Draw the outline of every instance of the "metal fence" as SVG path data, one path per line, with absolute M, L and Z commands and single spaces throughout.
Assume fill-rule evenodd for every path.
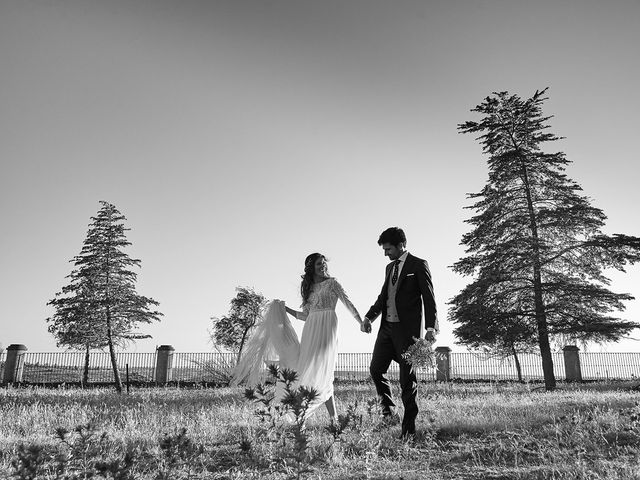
M 476 379 L 493 380 L 518 380 L 518 374 L 514 357 L 499 358 L 482 354 L 468 353 L 450 353 L 450 360 L 451 364 L 450 375 L 452 379 L 472 380 Z M 534 354 L 520 354 L 518 358 L 520 366 L 523 381 L 539 380 L 544 378 L 543 374 L 541 356 Z M 565 369 L 563 353 L 552 353 L 555 378 L 560 379 L 565 378 Z
M 23 384 L 37 384 L 81 383 L 83 379 L 85 352 L 55 352 L 47 353 L 25 352 L 21 363 Z M 229 380 L 235 361 L 235 355 L 215 352 L 191 353 L 176 352 L 172 356 L 171 368 L 168 380 L 173 383 L 183 384 L 194 383 L 220 384 Z M 449 356 L 449 378 L 453 380 L 492 380 L 517 380 L 518 376 L 513 356 L 501 359 L 473 353 L 451 352 Z M 586 353 L 579 354 L 583 380 L 640 379 L 640 352 L 628 353 Z M 126 371 L 130 382 L 151 384 L 156 382 L 157 353 L 137 353 L 119 352 L 116 356 L 122 381 L 127 381 Z M 371 355 L 367 353 L 339 353 L 337 360 L 335 376 L 339 380 L 368 380 Z M 109 354 L 105 352 L 91 352 L 88 373 L 88 384 L 114 383 L 114 377 Z M 523 354 L 519 356 L 523 381 L 543 380 L 541 357 L 535 354 Z M 566 379 L 563 353 L 553 353 L 554 374 L 558 380 Z M 431 381 L 436 379 L 435 369 L 423 369 L 417 373 L 420 380 Z M 389 370 L 389 379 L 398 380 L 398 365 L 393 361 Z M 0 379 L 3 378 L 6 352 L 0 352 Z
M 633 379 L 640 378 L 640 353 L 636 352 L 630 353 L 596 353 L 586 352 L 580 354 L 580 361 L 583 380 L 618 379 Z
M 191 383 L 224 383 L 229 380 L 235 363 L 236 355 L 229 353 L 205 352 L 203 353 L 174 353 L 173 358 L 170 380 L 174 382 Z
M 23 383 L 33 384 L 62 383 L 82 383 L 85 361 L 85 352 L 26 352 L 24 355 L 22 379 Z M 116 357 L 122 381 L 126 381 L 127 368 L 130 382 L 153 382 L 156 362 L 156 353 L 136 353 L 118 352 Z M 87 382 L 92 384 L 109 383 L 114 383 L 114 375 L 109 352 L 91 352 L 89 359 L 88 378 Z

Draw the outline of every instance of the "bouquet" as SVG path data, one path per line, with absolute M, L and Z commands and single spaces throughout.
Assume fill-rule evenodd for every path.
M 435 354 L 432 347 L 434 342 L 426 340 L 427 339 L 413 337 L 415 343 L 408 347 L 406 351 L 402 354 L 402 358 L 416 369 L 420 368 L 431 367 L 431 368 L 435 366 Z

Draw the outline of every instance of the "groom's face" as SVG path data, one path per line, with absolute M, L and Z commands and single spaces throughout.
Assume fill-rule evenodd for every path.
M 400 244 L 398 247 L 389 243 L 383 243 L 382 246 L 385 255 L 391 260 L 397 260 L 404 252 L 404 245 Z

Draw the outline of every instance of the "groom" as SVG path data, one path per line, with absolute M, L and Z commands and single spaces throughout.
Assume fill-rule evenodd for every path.
M 385 376 L 392 360 L 399 364 L 401 389 L 404 408 L 401 439 L 415 434 L 415 422 L 418 412 L 416 400 L 417 390 L 417 379 L 414 369 L 401 356 L 414 341 L 414 337 L 420 337 L 423 306 L 426 332 L 425 339 L 434 342 L 438 327 L 436 307 L 431 276 L 427 262 L 410 254 L 406 249 L 406 236 L 401 228 L 391 227 L 382 232 L 377 243 L 382 247 L 385 255 L 392 261 L 386 268 L 385 280 L 380 294 L 366 315 L 361 328 L 363 332 L 370 333 L 372 322 L 381 314 L 380 326 L 374 349 L 370 366 L 370 372 L 380 399 L 384 417 L 391 417 L 395 405 L 391 397 L 390 383 Z

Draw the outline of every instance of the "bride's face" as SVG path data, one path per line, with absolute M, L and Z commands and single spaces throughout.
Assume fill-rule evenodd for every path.
M 314 266 L 315 270 L 315 275 L 322 277 L 327 277 L 328 273 L 326 261 L 323 257 L 319 257 L 315 262 Z

